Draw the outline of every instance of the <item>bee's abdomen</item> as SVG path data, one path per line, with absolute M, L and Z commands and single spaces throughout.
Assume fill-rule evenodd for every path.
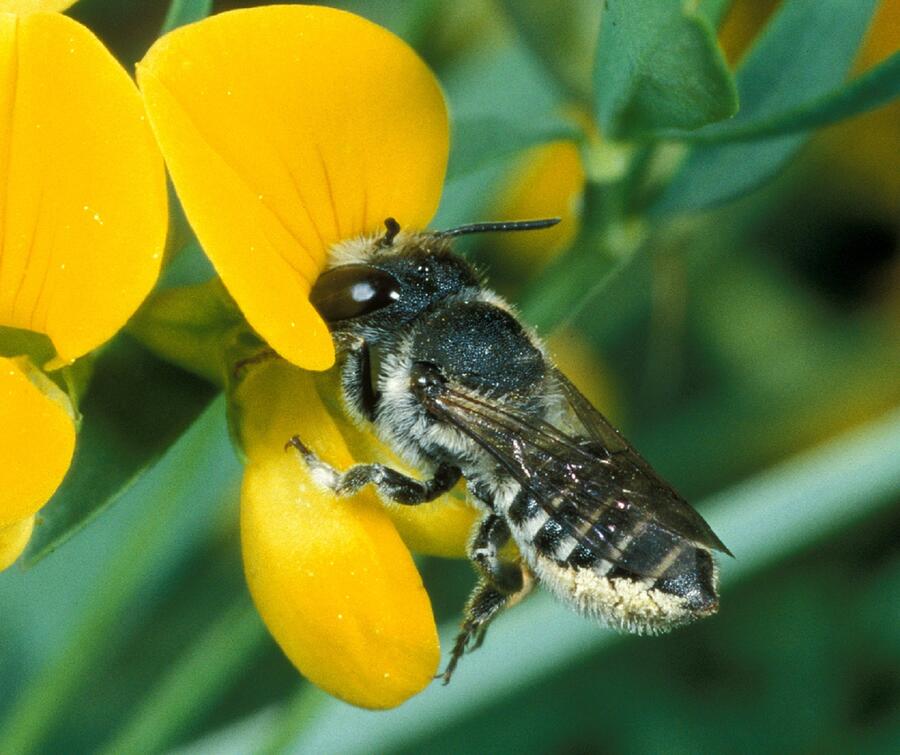
M 579 597 L 569 595 L 585 612 L 598 614 L 611 623 L 631 631 L 658 631 L 715 611 L 717 607 L 716 574 L 711 554 L 641 517 L 626 517 L 613 507 L 597 507 L 587 518 L 583 513 L 575 519 L 572 511 L 564 507 L 543 506 L 522 489 L 511 503 L 506 514 L 517 540 L 524 544 L 538 574 L 568 586 L 553 591 L 572 593 L 576 582 Z M 596 596 L 588 598 L 593 586 Z M 639 604 L 640 610 L 628 607 Z

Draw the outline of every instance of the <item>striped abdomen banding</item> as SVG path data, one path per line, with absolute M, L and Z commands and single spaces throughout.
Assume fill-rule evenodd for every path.
M 562 497 L 543 506 L 524 488 L 515 497 L 505 514 L 517 538 L 532 546 L 537 557 L 548 559 L 560 567 L 578 570 L 588 570 L 600 577 L 629 579 L 685 600 L 692 611 L 710 611 L 715 609 L 717 601 L 713 560 L 709 551 L 663 529 L 650 519 L 622 506 L 598 506 L 587 512 L 575 512 L 572 503 Z

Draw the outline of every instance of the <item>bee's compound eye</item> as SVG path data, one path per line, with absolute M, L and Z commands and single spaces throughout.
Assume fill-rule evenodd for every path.
M 325 320 L 332 322 L 366 315 L 381 309 L 398 300 L 400 296 L 400 288 L 398 282 L 391 274 L 372 266 L 361 264 L 339 266 L 322 274 L 310 292 L 310 301 Z

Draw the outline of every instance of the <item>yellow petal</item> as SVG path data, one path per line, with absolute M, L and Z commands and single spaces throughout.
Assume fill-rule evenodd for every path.
M 454 490 L 429 503 L 417 506 L 406 506 L 398 504 L 386 504 L 385 509 L 404 542 L 413 551 L 420 554 L 450 558 L 465 558 L 467 554 L 467 545 L 472 535 L 478 515 L 467 501 L 464 483 L 460 483 Z M 403 469 L 403 464 L 397 464 L 394 468 Z
M 0 176 L 0 324 L 47 333 L 65 363 L 102 344 L 125 323 L 152 286 L 157 277 L 167 224 L 165 182 L 162 162 L 143 113 L 141 101 L 132 81 L 92 33 L 71 19 L 54 13 L 20 17 L 0 14 Z
M 309 369 L 325 369 L 334 362 L 333 346 L 327 328 L 306 300 L 310 287 L 325 263 L 326 249 L 335 242 L 377 231 L 389 215 L 405 226 L 424 227 L 438 204 L 448 151 L 448 125 L 442 94 L 431 72 L 406 44 L 385 30 L 352 14 L 323 7 L 275 6 L 226 12 L 175 31 L 156 42 L 138 68 L 138 78 L 152 123 L 191 225 L 228 289 L 258 333 L 287 360 Z
M 338 431 L 316 394 L 311 376 L 279 360 L 258 366 L 247 375 L 236 394 L 243 443 L 248 459 L 242 491 L 241 534 L 246 578 L 258 610 L 273 636 L 293 663 L 312 682 L 345 701 L 367 708 L 390 708 L 426 687 L 435 673 L 439 659 L 438 639 L 429 600 L 410 554 L 374 495 L 367 493 L 341 500 L 315 483 L 293 449 L 284 451 L 285 441 L 297 433 L 325 459 L 342 469 L 354 463 Z
M 51 13 L 52 12 L 62 12 L 74 4 L 77 0 L 0 0 L 0 13 L 14 13 L 22 15 L 41 12 Z
M 32 515 L 50 498 L 61 482 L 71 462 L 75 441 L 75 428 L 68 399 L 55 385 L 24 358 L 14 359 L 0 358 L 0 492 L 0 527 L 6 527 Z
M 0 528 L 0 571 L 4 570 L 13 564 L 26 548 L 32 533 L 34 525 L 34 515 L 7 526 Z
M 523 234 L 499 234 L 496 240 L 499 247 L 508 254 L 508 260 L 513 264 L 534 271 L 542 266 L 571 243 L 579 228 L 580 204 L 585 184 L 585 175 L 578 146 L 570 141 L 557 141 L 533 148 L 523 155 L 499 191 L 499 200 L 490 214 L 500 220 L 509 219 L 513 220 L 546 217 L 561 217 L 561 222 L 552 228 L 539 232 Z

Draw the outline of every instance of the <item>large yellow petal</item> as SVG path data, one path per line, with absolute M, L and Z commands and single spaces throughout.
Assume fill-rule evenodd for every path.
M 33 515 L 52 495 L 61 482 L 71 462 L 75 443 L 75 427 L 67 397 L 25 358 L 11 359 L 0 357 L 0 492 L 0 527 L 6 527 Z
M 448 152 L 448 122 L 442 95 L 433 74 L 406 44 L 385 30 L 352 14 L 323 7 L 277 6 L 227 12 L 176 30 L 155 43 L 138 68 L 138 81 L 179 196 L 202 245 L 251 325 L 286 359 L 309 369 L 325 369 L 334 362 L 333 346 L 327 328 L 306 300 L 310 287 L 325 263 L 326 251 L 335 242 L 378 231 L 385 217 L 394 216 L 402 226 L 423 227 L 431 218 L 439 200 Z
M 25 549 L 30 539 L 33 530 L 35 517 L 31 516 L 20 521 L 0 528 L 0 571 L 4 570 L 13 564 Z
M 126 322 L 157 278 L 167 225 L 165 182 L 162 160 L 144 117 L 141 100 L 130 78 L 91 32 L 71 19 L 57 14 L 39 14 L 20 17 L 0 14 L 0 189 L 0 324 L 47 333 L 63 361 L 70 361 L 101 344 Z
M 0 0 L 0 13 L 15 13 L 21 15 L 42 12 L 60 12 L 65 10 L 74 4 L 77 0 Z
M 311 375 L 278 360 L 254 367 L 239 387 L 236 397 L 244 449 L 249 459 L 244 478 L 241 508 L 241 535 L 246 578 L 260 615 L 285 653 L 304 675 L 328 692 L 355 705 L 370 708 L 392 708 L 429 684 L 439 663 L 439 647 L 429 599 L 409 553 L 378 501 L 369 492 L 342 500 L 316 484 L 294 450 L 284 451 L 285 441 L 299 433 L 322 457 L 342 469 L 354 463 L 335 424 L 317 397 Z

